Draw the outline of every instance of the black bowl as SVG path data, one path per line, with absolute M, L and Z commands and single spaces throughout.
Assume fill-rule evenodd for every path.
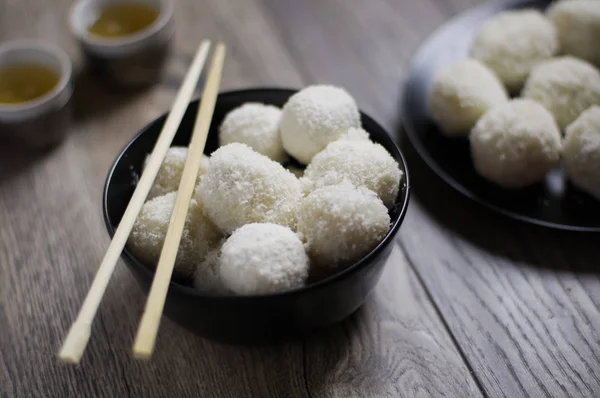
M 187 285 L 171 281 L 165 306 L 165 314 L 176 322 L 204 337 L 228 343 L 245 344 L 260 344 L 288 338 L 338 322 L 351 314 L 363 303 L 378 281 L 394 244 L 394 240 L 407 209 L 409 189 L 408 173 L 403 156 L 393 141 L 380 125 L 366 115 L 362 114 L 363 127 L 370 135 L 372 140 L 384 146 L 398 162 L 404 174 L 402 185 L 396 204 L 390 211 L 391 228 L 380 244 L 362 259 L 339 273 L 305 287 L 284 293 L 256 296 L 220 296 L 201 292 Z M 133 193 L 145 156 L 152 150 L 166 117 L 163 115 L 148 125 L 130 141 L 117 157 L 108 175 L 105 185 L 103 203 L 104 216 L 108 232 L 112 236 Z M 243 103 L 253 101 L 282 106 L 295 91 L 280 89 L 253 89 L 219 94 L 206 146 L 205 153 L 211 154 L 218 146 L 218 128 L 226 113 Z M 145 291 L 149 289 L 154 272 L 125 249 L 122 257 Z M 199 101 L 194 101 L 189 105 L 172 145 L 188 145 Z

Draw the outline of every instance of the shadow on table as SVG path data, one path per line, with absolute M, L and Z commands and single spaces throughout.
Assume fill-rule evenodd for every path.
M 109 116 L 112 111 L 124 106 L 138 97 L 148 92 L 154 86 L 146 86 L 138 88 L 123 88 L 105 81 L 97 72 L 88 69 L 84 69 L 77 74 L 74 84 L 74 123 L 85 121 L 96 118 L 105 118 Z
M 411 180 L 412 194 L 411 200 L 417 202 L 439 223 L 450 229 L 455 233 L 486 251 L 506 258 L 513 262 L 518 262 L 530 266 L 587 273 L 598 273 L 597 261 L 600 257 L 600 234 L 557 230 L 517 221 L 498 214 L 472 201 L 453 189 L 434 173 L 418 154 L 407 138 L 402 128 L 397 130 L 395 139 L 400 145 L 408 163 Z
M 24 172 L 29 168 L 34 165 L 35 162 L 40 160 L 46 156 L 56 148 L 45 149 L 43 150 L 25 147 L 23 143 L 16 141 L 12 141 L 3 139 L 0 143 L 0 189 L 2 189 L 2 185 L 11 179 L 16 177 L 20 174 Z

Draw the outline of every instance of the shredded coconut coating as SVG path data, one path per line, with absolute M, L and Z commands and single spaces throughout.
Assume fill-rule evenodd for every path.
M 265 156 L 257 153 L 245 144 L 231 143 L 218 149 L 212 154 L 208 171 L 203 177 L 197 190 L 199 196 L 204 204 L 207 214 L 222 231 L 227 234 L 246 224 L 256 222 L 266 222 L 280 224 L 294 229 L 296 225 L 298 208 L 302 197 L 302 193 L 298 179 L 278 163 L 273 161 Z
M 572 0 L 570 1 L 559 1 L 552 5 L 548 10 L 547 15 L 556 28 L 562 52 L 585 60 L 600 68 L 600 2 L 597 0 Z
M 435 76 L 428 100 L 429 111 L 432 117 L 437 123 L 442 133 L 450 137 L 461 136 L 468 136 L 471 129 L 482 115 L 492 107 L 507 101 L 508 97 L 506 91 L 496 76 L 485 66 L 477 60 L 467 59 L 442 69 Z
M 566 56 L 547 61 L 537 66 L 530 75 L 523 91 L 523 96 L 537 101 L 546 107 L 554 116 L 560 128 L 564 129 L 572 122 L 585 110 L 593 105 L 600 104 L 600 72 L 588 63 L 570 56 Z
M 132 253 L 141 261 L 148 266 L 154 269 L 158 262 L 168 227 L 169 221 L 176 197 L 176 192 L 172 192 L 162 196 L 157 197 L 145 203 L 135 222 L 127 244 Z M 190 205 L 179 248 L 174 269 L 174 275 L 181 278 L 191 278 L 197 266 L 205 257 L 208 251 L 221 239 L 222 235 L 214 224 L 205 216 L 201 202 L 192 198 Z
M 302 242 L 296 234 L 290 229 L 281 225 L 266 223 L 254 223 L 245 225 L 233 232 L 222 247 L 220 272 L 222 280 L 226 287 L 238 294 L 245 295 L 257 295 L 281 292 L 301 287 L 304 285 L 308 276 L 309 260 Z
M 558 40 L 555 28 L 540 11 L 529 9 L 522 10 L 501 12 L 481 26 L 474 36 L 469 51 L 469 55 L 487 65 L 499 78 L 511 92 L 518 92 L 525 81 L 532 68 L 540 62 L 548 59 L 555 55 L 559 49 Z
M 232 292 L 223 284 L 220 275 L 220 253 L 224 240 L 208 251 L 203 261 L 199 263 L 194 274 L 193 286 L 201 292 L 219 294 L 227 294 Z
M 174 147 L 169 148 L 148 196 L 148 200 L 168 193 L 177 191 L 178 189 L 188 152 L 188 147 Z M 196 184 L 198 184 L 202 175 L 208 170 L 209 158 L 203 155 L 201 162 Z M 147 156 L 144 163 L 144 169 L 150 157 Z
M 279 123 L 281 116 L 281 109 L 277 107 L 260 103 L 246 103 L 229 112 L 224 119 L 220 127 L 219 134 L 219 142 L 221 146 L 236 142 L 245 144 L 251 147 L 255 151 L 268 157 L 277 162 L 281 162 L 286 158 L 286 154 L 283 148 L 279 127 Z
M 325 148 L 327 144 L 337 139 L 353 127 L 360 127 L 360 115 L 355 101 L 344 89 L 327 85 L 314 85 L 305 88 L 292 96 L 283 107 L 280 125 L 283 146 L 288 153 L 301 163 L 306 164 L 310 163 L 312 157 Z
M 389 229 L 390 219 L 386 207 L 375 193 L 363 187 L 356 188 L 347 182 L 338 185 L 322 187 L 315 190 L 304 199 L 300 209 L 298 225 L 298 231 L 305 242 L 313 266 L 326 270 L 334 270 L 346 267 L 357 261 L 364 256 L 382 240 Z
M 346 140 L 342 139 L 331 143 L 322 151 L 316 155 L 306 169 L 302 182 L 303 188 L 309 192 L 324 186 L 337 185 L 343 182 L 348 182 L 356 186 L 362 186 L 374 191 L 387 207 L 391 208 L 395 202 L 399 191 L 400 183 L 403 174 L 394 158 L 388 153 L 384 147 L 369 140 Z
M 551 114 L 539 104 L 531 100 L 523 99 L 516 99 L 492 109 L 485 114 L 477 123 L 470 136 L 471 152 L 475 168 L 479 174 L 491 181 L 505 188 L 520 188 L 542 180 L 550 169 L 558 162 L 561 148 L 561 141 L 560 132 Z
M 369 133 L 362 128 L 358 127 L 360 128 L 351 128 L 338 139 L 340 140 L 370 140 Z
M 569 178 L 575 186 L 600 200 L 600 106 L 593 106 L 581 114 L 566 130 L 566 136 L 563 145 L 563 159 L 567 172 Z

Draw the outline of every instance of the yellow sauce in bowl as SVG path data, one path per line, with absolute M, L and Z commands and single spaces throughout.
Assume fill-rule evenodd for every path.
M 138 3 L 117 3 L 106 6 L 101 12 L 98 18 L 88 29 L 88 33 L 105 38 L 120 38 L 137 33 L 146 29 L 155 22 L 159 15 L 159 11 L 149 5 Z
M 19 104 L 31 101 L 41 97 L 48 93 L 58 84 L 60 77 L 58 73 L 54 70 L 45 66 L 36 64 L 18 64 L 0 68 L 0 104 Z

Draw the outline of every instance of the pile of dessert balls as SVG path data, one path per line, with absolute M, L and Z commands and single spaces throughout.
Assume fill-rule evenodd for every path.
M 531 9 L 502 12 L 483 24 L 475 34 L 470 45 L 469 58 L 440 70 L 435 77 L 429 96 L 429 111 L 443 134 L 452 137 L 468 137 L 475 169 L 483 177 L 504 188 L 519 189 L 544 179 L 547 172 L 562 160 L 567 175 L 573 185 L 600 200 L 600 71 L 600 0 L 566 0 L 553 3 L 545 13 Z
M 380 145 L 371 141 L 367 132 L 361 128 L 360 115 L 354 99 L 343 89 L 325 84 L 307 87 L 293 95 L 282 108 L 259 103 L 246 103 L 230 111 L 219 126 L 219 148 L 203 160 L 182 237 L 173 275 L 180 280 L 190 280 L 197 289 L 208 293 L 251 295 L 275 293 L 302 287 L 315 276 L 331 275 L 365 256 L 383 239 L 390 227 L 389 209 L 394 206 L 403 174 L 394 158 Z M 184 147 L 171 147 L 131 233 L 127 248 L 147 266 L 155 266 L 160 255 L 188 150 Z M 290 156 L 306 166 L 304 171 L 297 167 L 294 174 L 282 165 Z

